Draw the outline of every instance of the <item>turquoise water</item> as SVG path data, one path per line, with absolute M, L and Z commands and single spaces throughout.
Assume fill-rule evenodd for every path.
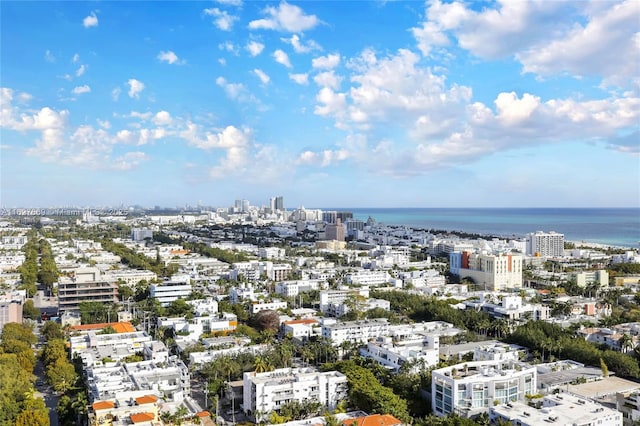
M 331 210 L 352 211 L 356 219 L 366 220 L 370 215 L 378 222 L 390 225 L 403 225 L 416 228 L 453 231 L 510 237 L 523 237 L 526 233 L 538 231 L 556 231 L 565 235 L 565 240 L 574 241 L 581 241 L 636 248 L 640 247 L 640 209 L 636 208 L 354 208 L 348 209 L 343 208 Z

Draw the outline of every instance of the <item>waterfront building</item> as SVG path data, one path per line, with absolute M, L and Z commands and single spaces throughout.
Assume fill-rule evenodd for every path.
M 564 235 L 553 231 L 549 232 L 537 231 L 536 232 L 527 234 L 526 239 L 526 254 L 531 256 L 552 257 L 560 257 L 564 256 Z

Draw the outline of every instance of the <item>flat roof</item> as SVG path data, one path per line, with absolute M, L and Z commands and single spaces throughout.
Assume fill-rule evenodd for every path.
M 614 376 L 612 377 L 608 377 L 598 381 L 576 385 L 568 385 L 567 388 L 569 392 L 591 398 L 595 398 L 613 394 L 617 392 L 625 392 L 637 389 L 640 389 L 640 383 Z

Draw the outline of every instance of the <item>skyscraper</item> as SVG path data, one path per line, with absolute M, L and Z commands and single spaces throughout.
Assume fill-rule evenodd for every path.
M 540 231 L 527 234 L 526 239 L 526 254 L 531 255 L 536 255 L 546 257 L 555 257 L 564 255 L 564 235 L 553 231 L 547 233 Z
M 275 199 L 275 210 L 281 211 L 284 210 L 283 196 L 277 196 Z

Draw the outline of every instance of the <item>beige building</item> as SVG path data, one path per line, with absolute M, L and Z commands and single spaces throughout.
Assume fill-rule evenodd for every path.
M 13 292 L 7 292 L 0 294 L 0 333 L 6 323 L 22 323 L 22 317 L 23 311 L 22 307 L 25 299 L 25 291 L 15 291 Z

